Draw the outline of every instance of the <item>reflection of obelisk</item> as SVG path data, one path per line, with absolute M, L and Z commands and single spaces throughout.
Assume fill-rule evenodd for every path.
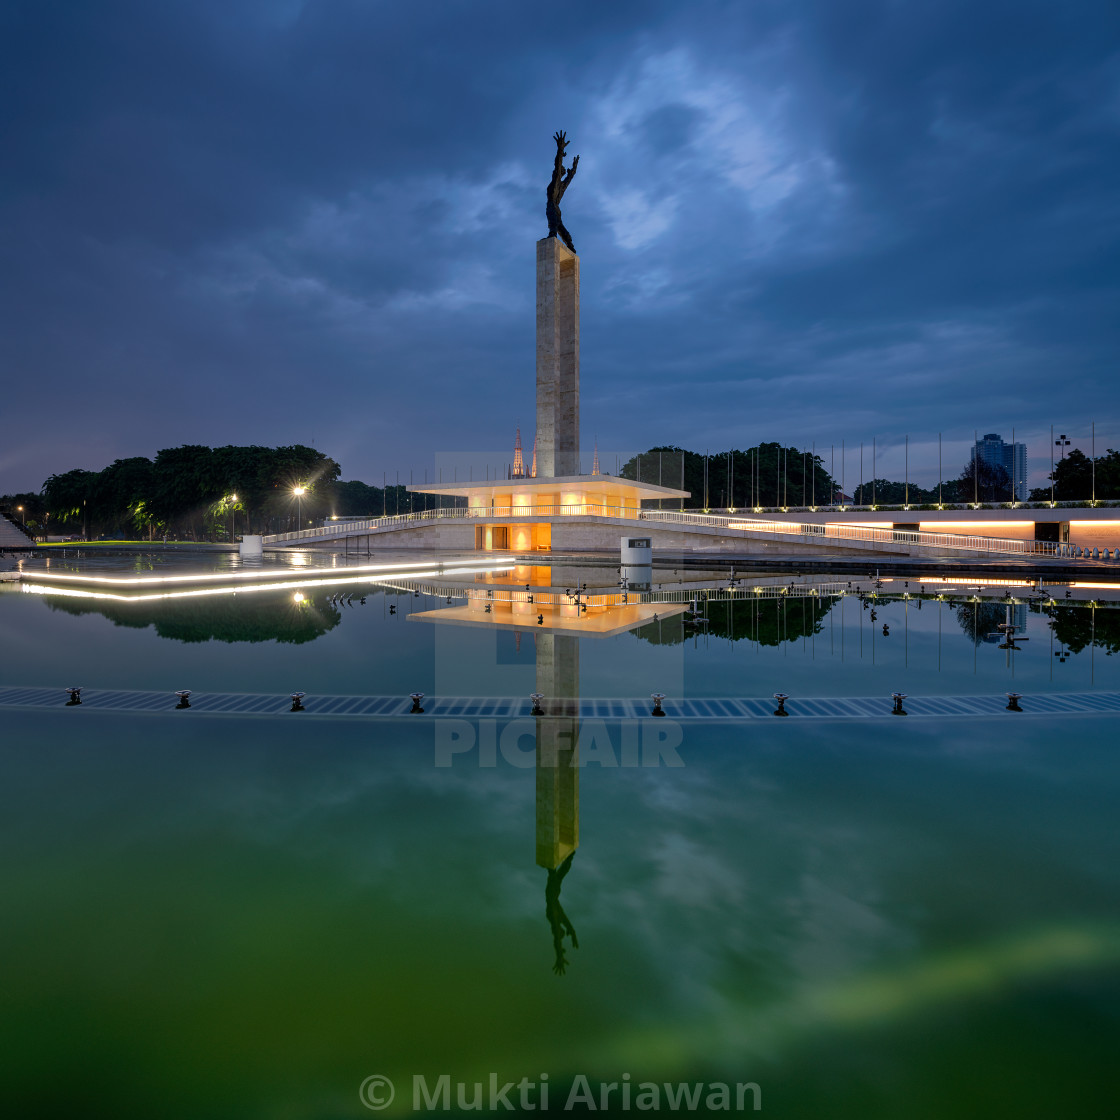
M 536 773 L 536 863 L 542 867 L 555 870 L 579 845 L 578 754 L 578 721 L 579 663 L 578 638 L 574 636 L 538 633 L 536 637 L 537 653 L 537 691 L 545 697 L 542 702 L 546 715 L 537 718 Z
M 536 263 L 536 369 L 538 474 L 543 477 L 567 477 L 579 474 L 579 257 L 557 237 L 547 237 L 537 242 Z
M 543 695 L 544 716 L 537 717 L 536 754 L 536 863 L 548 871 L 545 893 L 547 918 L 552 935 L 554 956 L 553 972 L 561 976 L 566 970 L 565 938 L 570 938 L 573 949 L 578 947 L 577 934 L 560 901 L 562 882 L 570 870 L 579 839 L 578 766 L 578 711 L 579 677 L 578 637 L 558 634 L 537 634 L 537 691 Z

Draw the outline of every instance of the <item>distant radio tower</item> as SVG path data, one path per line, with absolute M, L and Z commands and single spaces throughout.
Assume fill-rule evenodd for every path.
M 593 463 L 592 466 L 592 475 L 597 477 L 600 473 L 599 459 L 597 449 L 597 438 L 594 445 Z
M 519 426 L 516 433 L 514 452 L 514 459 L 512 473 L 512 478 L 524 478 L 525 476 L 522 447 Z

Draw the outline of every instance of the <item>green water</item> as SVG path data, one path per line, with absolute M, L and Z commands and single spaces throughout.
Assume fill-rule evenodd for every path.
M 538 864 L 542 777 L 531 767 L 480 766 L 477 751 L 438 766 L 433 722 L 226 718 L 170 711 L 132 715 L 85 708 L 0 709 L 0 961 L 0 1101 L 16 1117 L 333 1118 L 370 1116 L 358 1093 L 368 1076 L 385 1075 L 396 1091 L 384 1115 L 412 1115 L 414 1077 L 484 1086 L 526 1080 L 527 1103 L 565 1112 L 570 1090 L 616 1083 L 601 1112 L 637 1111 L 641 1083 L 702 1085 L 701 1105 L 719 1085 L 757 1085 L 763 1114 L 787 1118 L 1098 1117 L 1113 1112 L 1112 1069 L 1120 1025 L 1120 849 L 1115 826 L 1120 780 L 1113 718 L 1094 716 L 956 720 L 782 721 L 684 726 L 680 767 L 600 767 L 587 751 L 578 775 L 578 846 L 564 876 Z M 277 596 L 183 611 L 74 610 L 25 594 L 0 595 L 0 684 L 203 690 L 527 695 L 536 682 L 534 638 L 409 621 L 407 614 L 439 602 L 371 592 L 364 607 Z M 805 618 L 731 618 L 707 636 L 653 629 L 578 645 L 581 693 L 636 697 L 659 685 L 674 695 L 764 695 L 783 686 L 798 695 L 985 692 L 1117 688 L 1112 616 L 1029 614 L 1025 652 L 999 652 L 960 611 L 898 602 L 881 604 L 874 635 L 859 602 L 837 600 Z
M 1107 720 L 1035 721 L 1012 742 L 985 720 L 946 736 L 931 723 L 799 726 L 688 727 L 680 769 L 584 769 L 580 776 L 581 840 L 560 898 L 579 940 L 558 976 L 544 898 L 547 872 L 534 864 L 534 771 L 434 766 L 431 725 L 212 721 L 191 726 L 162 716 L 132 717 L 65 711 L 5 714 L 2 811 L 3 1094 L 15 1116 L 361 1117 L 358 1087 L 368 1074 L 386 1074 L 398 1088 L 392 1116 L 410 1112 L 412 1077 L 551 1081 L 554 1109 L 570 1079 L 758 1083 L 765 1113 L 780 1116 L 1103 1116 L 1120 1007 L 1117 807 L 1118 766 Z

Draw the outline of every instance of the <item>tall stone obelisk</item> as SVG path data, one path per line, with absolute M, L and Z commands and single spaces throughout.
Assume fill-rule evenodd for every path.
M 538 477 L 566 477 L 580 474 L 579 419 L 579 257 L 557 237 L 545 237 L 536 244 L 536 376 Z

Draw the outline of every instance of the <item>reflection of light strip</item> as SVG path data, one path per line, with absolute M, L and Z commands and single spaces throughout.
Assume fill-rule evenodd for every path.
M 292 571 L 289 576 L 285 573 L 265 575 L 258 572 L 218 573 L 144 578 L 140 577 L 108 577 L 69 573 L 59 573 L 35 571 L 23 571 L 23 580 L 37 579 L 120 586 L 149 586 L 176 583 L 196 583 L 234 580 L 273 579 L 287 578 L 294 582 L 307 577 L 305 572 Z M 452 562 L 426 562 L 413 566 L 423 569 L 436 569 L 473 572 L 507 570 L 514 565 L 509 564 L 481 567 L 459 568 Z M 378 565 L 361 565 L 342 569 L 348 573 L 360 573 L 380 571 L 393 571 L 400 566 L 382 564 Z M 329 569 L 333 572 L 339 569 Z
M 327 579 L 304 579 L 295 583 L 291 581 L 243 586 L 197 589 L 181 591 L 167 591 L 148 594 L 130 595 L 101 591 L 93 591 L 74 588 L 63 588 L 40 584 L 24 584 L 20 587 L 25 593 L 98 599 L 133 603 L 182 598 L 214 596 L 312 587 L 334 586 L 355 583 L 352 578 L 339 576 Z M 396 574 L 395 578 L 422 578 L 427 572 L 405 572 Z M 490 568 L 465 568 L 456 570 L 464 574 L 494 570 Z M 368 582 L 373 583 L 383 582 L 379 577 L 370 577 Z
M 1114 583 L 1073 582 L 1068 585 L 1072 588 L 1099 589 L 1107 589 L 1120 591 L 1120 584 Z

